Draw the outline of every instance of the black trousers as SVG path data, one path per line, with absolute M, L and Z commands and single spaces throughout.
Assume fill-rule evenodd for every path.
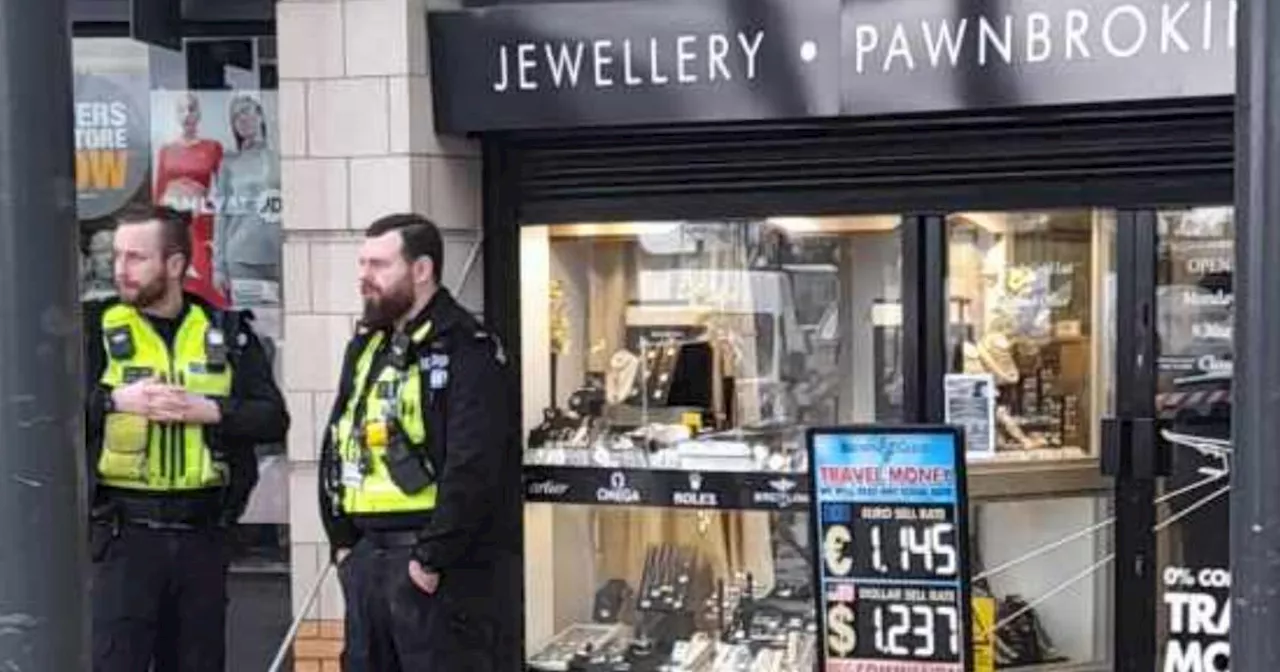
M 225 672 L 225 626 L 229 548 L 223 529 L 174 531 L 125 526 L 114 539 L 103 538 L 104 529 L 95 529 L 95 559 L 92 580 L 93 638 L 93 672 L 214 672 Z
M 506 672 L 506 651 L 511 645 L 503 617 L 506 610 L 519 610 L 521 605 L 502 598 L 508 581 L 500 578 L 492 565 L 443 572 L 436 593 L 425 594 L 409 579 L 410 548 L 379 545 L 367 539 L 360 541 L 341 564 L 338 571 L 346 602 L 345 645 L 342 662 L 344 672 Z

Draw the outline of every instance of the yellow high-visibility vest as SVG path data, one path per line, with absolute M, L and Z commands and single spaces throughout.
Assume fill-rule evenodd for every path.
M 343 476 L 342 510 L 349 515 L 426 512 L 435 509 L 438 489 L 435 482 L 415 494 L 404 493 L 392 479 L 383 460 L 388 444 L 388 419 L 393 417 L 412 450 L 425 451 L 429 435 L 427 422 L 423 415 L 423 378 L 419 362 L 411 359 L 401 368 L 385 365 L 375 376 L 372 367 L 378 351 L 386 338 L 381 330 L 370 336 L 354 366 L 352 392 L 332 432 Z M 411 336 L 411 343 L 418 345 L 425 341 L 432 329 L 429 321 Z M 362 417 L 356 418 L 362 398 L 364 406 Z
M 158 377 L 179 385 L 191 393 L 213 398 L 224 398 L 230 396 L 234 374 L 230 362 L 214 363 L 210 361 L 208 345 L 227 336 L 215 330 L 207 311 L 192 303 L 178 329 L 172 351 L 146 318 L 136 308 L 119 303 L 104 312 L 101 322 L 108 359 L 100 382 L 114 389 L 141 378 Z M 216 458 L 204 426 L 194 424 L 152 422 L 143 417 L 112 411 L 104 419 L 103 446 L 97 467 L 101 483 L 112 487 L 150 491 L 187 491 L 222 487 L 228 483 L 228 466 Z

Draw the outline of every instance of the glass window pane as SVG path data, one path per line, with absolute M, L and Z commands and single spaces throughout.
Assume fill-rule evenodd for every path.
M 944 385 L 950 421 L 965 424 L 968 439 L 974 596 L 994 598 L 997 604 L 996 669 L 1063 663 L 1092 669 L 1108 660 L 1111 622 L 1110 575 L 1111 532 L 1109 499 L 1099 473 L 1097 426 L 1111 406 L 1114 375 L 1115 289 L 1115 216 L 1111 211 L 1081 210 L 958 213 L 949 217 L 950 372 Z
M 525 228 L 522 232 L 526 418 L 530 449 L 556 449 L 551 458 L 599 464 L 603 455 L 649 464 L 682 462 L 674 441 L 656 453 L 612 449 L 636 447 L 620 440 L 620 429 L 667 429 L 682 438 L 750 427 L 773 427 L 794 432 L 811 424 L 889 419 L 900 416 L 902 391 L 898 218 L 787 218 L 759 221 L 565 225 Z M 783 456 L 790 469 L 799 446 L 790 441 Z M 585 450 L 602 439 L 612 442 L 610 452 Z M 748 460 L 741 469 L 764 466 Z M 586 429 L 586 435 L 557 430 Z
M 1109 279 L 1113 215 L 1091 210 L 1000 213 L 961 213 L 950 216 L 949 282 L 953 330 L 949 351 L 951 372 L 987 380 L 995 400 L 989 425 L 995 430 L 981 432 L 982 442 L 970 442 L 970 458 L 990 462 L 1063 461 L 1097 456 L 1096 425 L 1109 396 L 1111 341 L 1105 337 L 1113 282 Z
M 974 503 L 970 512 L 973 596 L 994 598 L 997 605 L 996 670 L 1055 664 L 1064 669 L 1110 669 L 1103 664 L 1110 658 L 1111 600 L 1110 528 L 1103 522 L 1108 518 L 1109 496 L 1038 497 Z
M 1229 516 L 1228 493 L 1234 347 L 1234 219 L 1231 207 L 1208 207 L 1158 212 L 1157 303 L 1158 368 L 1156 406 L 1164 437 L 1172 451 L 1172 475 L 1163 481 L 1157 516 L 1159 610 L 1157 619 L 1158 669 L 1198 669 L 1201 664 L 1227 666 L 1229 655 L 1227 612 L 1229 608 Z
M 706 636 L 722 634 L 748 664 L 762 652 L 744 641 L 765 626 L 796 640 L 795 652 L 803 661 L 813 654 L 811 571 L 805 500 L 794 497 L 804 466 L 804 429 L 810 425 L 899 419 L 902 405 L 900 219 L 889 217 L 781 217 L 757 220 L 680 221 L 526 226 L 521 229 L 522 364 L 527 474 L 532 475 L 526 518 L 526 576 L 546 577 L 528 585 L 526 624 L 529 655 L 537 661 L 562 654 L 568 637 L 605 634 L 611 651 L 647 634 L 653 618 L 646 601 L 654 570 L 674 562 L 690 567 L 689 598 L 699 605 L 691 625 Z M 773 625 L 734 623 L 747 594 L 777 607 Z M 783 661 L 783 669 L 811 669 L 812 663 Z

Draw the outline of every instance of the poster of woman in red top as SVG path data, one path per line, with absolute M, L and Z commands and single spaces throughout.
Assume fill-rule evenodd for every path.
M 227 300 L 214 284 L 212 263 L 213 209 L 208 199 L 213 182 L 222 162 L 224 150 L 220 141 L 200 136 L 201 108 L 199 98 L 191 92 L 181 92 L 176 94 L 176 103 L 173 110 L 180 129 L 178 136 L 161 144 L 157 154 L 154 170 L 154 201 L 192 214 L 192 258 L 188 274 L 187 289 L 219 307 L 226 307 Z

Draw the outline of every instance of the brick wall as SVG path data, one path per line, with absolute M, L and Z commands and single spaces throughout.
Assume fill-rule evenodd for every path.
M 300 627 L 294 650 L 294 672 L 341 672 L 339 659 L 342 649 L 343 630 L 341 621 L 312 621 L 305 623 Z
M 479 258 L 463 282 L 462 267 L 480 242 L 481 168 L 476 146 L 458 139 L 437 137 L 433 131 L 426 37 L 427 0 L 280 0 L 277 6 L 283 199 L 285 208 L 283 386 L 294 420 L 288 446 L 291 469 L 289 491 L 294 611 L 296 615 L 329 556 L 316 509 L 316 450 L 320 429 L 332 403 L 342 349 L 360 309 L 355 262 L 363 228 L 380 214 L 411 209 L 432 218 L 443 228 L 445 247 L 444 281 L 471 310 L 482 311 L 482 269 Z M 297 671 L 330 671 L 340 647 L 343 604 L 337 581 L 331 573 L 310 611 L 296 647 Z

